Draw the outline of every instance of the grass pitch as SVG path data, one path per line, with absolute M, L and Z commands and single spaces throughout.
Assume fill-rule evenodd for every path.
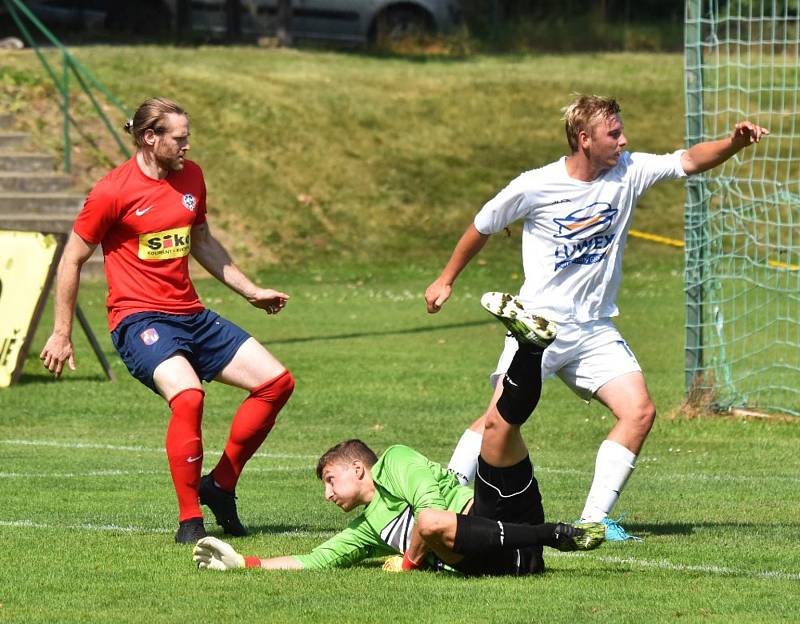
M 661 414 L 616 511 L 627 512 L 625 527 L 646 539 L 641 543 L 612 543 L 584 555 L 549 553 L 547 575 L 534 579 L 467 579 L 423 573 L 389 575 L 376 562 L 329 573 L 198 572 L 191 563 L 189 548 L 172 543 L 177 513 L 162 445 L 168 413 L 162 401 L 127 375 L 104 334 L 100 337 L 121 379 L 105 383 L 85 341 L 76 331 L 79 368 L 59 383 L 50 381 L 34 355 L 29 358 L 21 384 L 0 393 L 0 524 L 3 553 L 0 568 L 0 620 L 7 622 L 170 622 L 182 621 L 359 622 L 652 622 L 656 621 L 789 622 L 799 619 L 800 553 L 797 547 L 798 424 L 718 418 L 671 418 L 682 397 L 681 257 L 677 252 L 663 253 L 650 243 L 630 240 L 619 325 L 641 361 Z M 421 294 L 440 264 L 261 274 L 260 281 L 291 293 L 291 304 L 279 317 L 262 316 L 215 282 L 199 282 L 204 301 L 252 331 L 294 372 L 298 386 L 270 438 L 246 469 L 238 490 L 240 513 L 254 534 L 233 543 L 246 554 L 278 555 L 304 552 L 345 525 L 347 517 L 326 501 L 312 471 L 318 454 L 345 437 L 360 436 L 378 451 L 400 441 L 444 463 L 462 430 L 483 408 L 490 394 L 486 377 L 499 353 L 504 329 L 477 305 L 484 290 L 513 288 L 520 278 L 510 269 L 517 256 L 512 241 L 493 241 L 482 264 L 467 269 L 452 299 L 438 316 L 426 315 Z M 610 427 L 610 416 L 598 405 L 585 406 L 557 381 L 548 381 L 538 410 L 525 428 L 550 520 L 577 519 L 590 482 L 596 448 Z M 216 461 L 241 392 L 216 384 L 209 385 L 204 430 L 207 468 Z M 97 329 L 103 328 L 103 288 L 95 283 L 82 290 L 81 303 Z M 34 344 L 42 344 L 50 327 L 46 318 Z

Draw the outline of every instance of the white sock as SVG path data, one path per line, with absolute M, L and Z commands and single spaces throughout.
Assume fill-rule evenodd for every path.
M 633 470 L 636 459 L 636 455 L 620 444 L 606 439 L 600 446 L 597 454 L 594 478 L 581 517 L 582 521 L 598 522 L 606 518 L 617 500 L 628 478 Z
M 448 465 L 448 470 L 454 473 L 463 486 L 474 480 L 477 469 L 477 463 L 482 441 L 482 434 L 467 428 L 462 435 L 457 444 Z

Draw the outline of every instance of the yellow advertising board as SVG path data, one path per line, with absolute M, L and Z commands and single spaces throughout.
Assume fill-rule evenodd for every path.
M 56 262 L 60 254 L 63 238 L 59 235 L 32 232 L 0 230 L 0 388 L 9 386 L 17 381 L 52 281 Z

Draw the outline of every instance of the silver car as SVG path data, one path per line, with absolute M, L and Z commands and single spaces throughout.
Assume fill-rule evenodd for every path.
M 297 38 L 362 43 L 383 37 L 394 38 L 420 33 L 446 32 L 453 29 L 461 20 L 459 0 L 291 0 L 292 11 L 291 34 Z M 242 0 L 241 29 L 245 35 L 271 34 L 275 31 L 277 0 Z M 223 34 L 226 29 L 225 0 L 191 0 L 189 22 L 192 31 Z M 162 0 L 175 16 L 177 0 Z

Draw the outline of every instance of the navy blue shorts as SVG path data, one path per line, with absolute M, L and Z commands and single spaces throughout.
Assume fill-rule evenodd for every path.
M 157 366 L 178 352 L 186 357 L 202 381 L 209 381 L 215 378 L 233 358 L 237 351 L 250 335 L 236 325 L 208 309 L 201 312 L 187 315 L 177 315 L 158 312 L 140 312 L 125 318 L 111 334 L 112 342 L 132 376 L 157 393 L 153 380 L 153 374 Z

